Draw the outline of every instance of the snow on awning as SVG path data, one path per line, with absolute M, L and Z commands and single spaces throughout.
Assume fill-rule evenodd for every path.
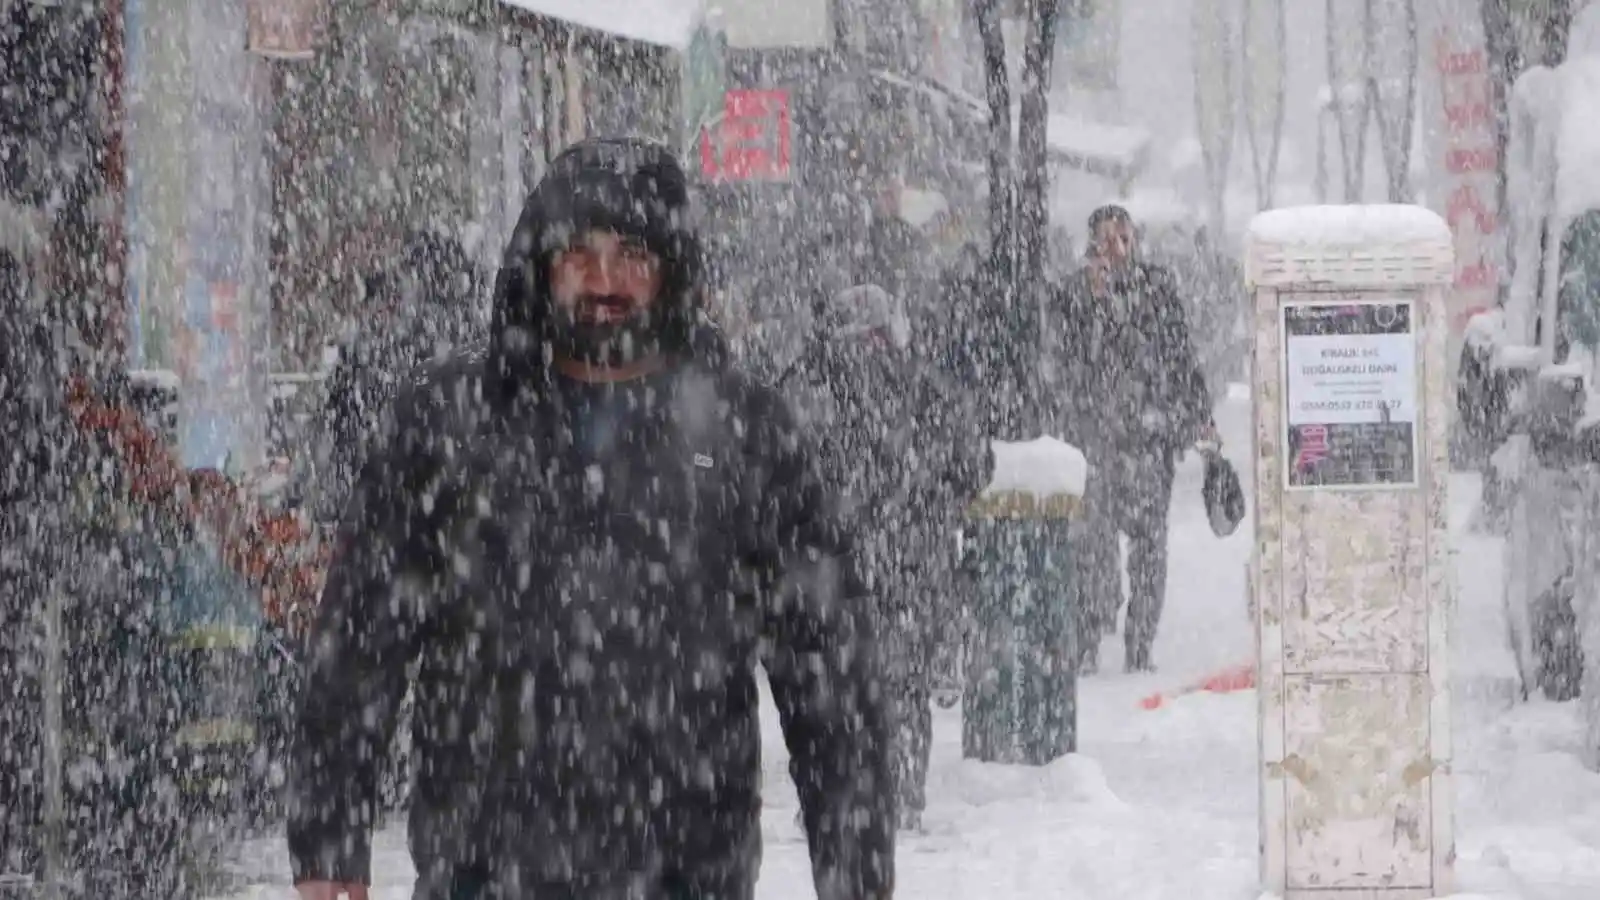
M 1061 115 L 1050 115 L 1047 121 L 1047 136 L 1048 152 L 1053 160 L 1090 173 L 1112 178 L 1124 178 L 1138 173 L 1148 165 L 1152 139 L 1149 132 L 1139 128 L 1103 124 Z
M 500 0 L 503 5 L 624 39 L 680 50 L 687 48 L 693 35 L 704 19 L 704 0 Z
M 880 69 L 870 71 L 871 77 L 905 92 L 919 93 L 934 100 L 941 108 L 958 112 L 962 118 L 972 122 L 986 123 L 989 119 L 988 108 L 984 101 L 935 80 L 915 79 Z

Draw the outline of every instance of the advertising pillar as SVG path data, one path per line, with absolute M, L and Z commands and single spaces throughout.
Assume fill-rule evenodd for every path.
M 1278 210 L 1257 215 L 1251 226 L 1246 261 L 1256 328 L 1254 364 L 1257 531 L 1252 574 L 1259 669 L 1261 840 L 1264 887 L 1286 900 L 1419 900 L 1451 893 L 1453 839 L 1448 639 L 1451 605 L 1446 509 L 1448 423 L 1445 296 L 1453 274 L 1452 235 L 1442 217 L 1415 206 L 1346 206 Z

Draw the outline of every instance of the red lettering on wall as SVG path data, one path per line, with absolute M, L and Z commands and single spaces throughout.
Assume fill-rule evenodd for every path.
M 1498 153 L 1494 147 L 1450 150 L 1446 153 L 1445 164 L 1448 171 L 1453 174 L 1462 174 L 1476 172 L 1489 172 L 1497 169 Z
M 724 116 L 714 135 L 709 128 L 702 134 L 701 153 L 703 174 L 712 180 L 751 181 L 788 181 L 791 168 L 791 122 L 788 91 L 782 90 L 734 90 L 726 92 L 724 100 Z
M 1436 71 L 1447 78 L 1487 73 L 1487 55 L 1483 49 L 1463 50 L 1452 49 L 1446 41 L 1440 40 L 1436 45 Z
M 1446 220 L 1453 230 L 1457 230 L 1464 219 L 1470 216 L 1480 234 L 1491 234 L 1497 229 L 1497 217 L 1487 206 L 1472 185 L 1465 184 L 1458 187 L 1451 195 L 1447 205 Z
M 1452 131 L 1467 131 L 1487 125 L 1491 120 L 1491 111 L 1488 102 L 1477 101 L 1461 104 L 1447 104 L 1444 109 L 1448 127 Z
M 1464 266 L 1458 269 L 1454 281 L 1455 287 L 1461 289 L 1476 289 L 1493 287 L 1497 282 L 1496 274 L 1493 266 L 1484 259 L 1476 263 Z

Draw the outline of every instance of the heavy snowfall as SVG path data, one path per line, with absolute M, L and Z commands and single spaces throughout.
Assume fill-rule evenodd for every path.
M 1062 897 L 1071 900 L 1575 900 L 1600 897 L 1600 1 L 1534 0 L 0 0 L 0 900 L 856 900 Z

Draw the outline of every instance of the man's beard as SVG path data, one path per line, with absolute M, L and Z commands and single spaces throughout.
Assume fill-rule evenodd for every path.
M 581 300 L 575 307 L 560 306 L 556 309 L 552 341 L 555 355 L 590 365 L 603 366 L 619 366 L 648 357 L 660 350 L 660 329 L 659 315 L 653 307 L 638 311 L 622 321 L 604 322 L 583 321 L 576 317 L 575 310 L 584 304 Z

